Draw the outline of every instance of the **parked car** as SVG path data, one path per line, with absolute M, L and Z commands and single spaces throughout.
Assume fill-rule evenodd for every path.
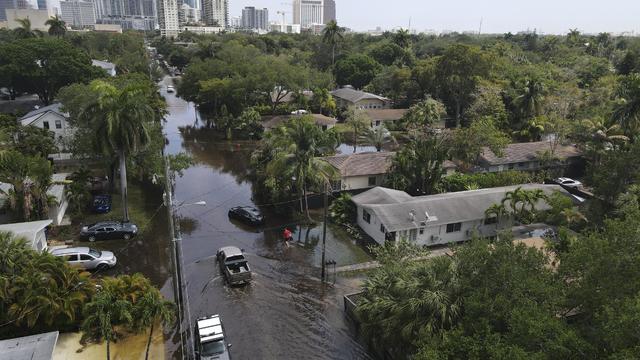
M 565 177 L 561 177 L 554 180 L 557 183 L 563 186 L 571 188 L 578 188 L 583 185 L 582 184 L 581 182 L 570 178 Z
M 262 225 L 264 222 L 264 218 L 259 209 L 249 206 L 237 206 L 239 207 L 234 207 L 229 210 L 228 215 L 231 218 L 236 219 L 255 226 Z
M 231 285 L 248 284 L 251 280 L 252 276 L 250 268 L 246 259 L 241 249 L 233 246 L 221 247 L 217 252 L 217 257 L 221 270 L 227 281 Z
M 303 109 L 299 109 L 299 110 L 292 111 L 291 114 L 292 115 L 303 115 L 308 114 L 308 111 Z
M 109 195 L 96 195 L 93 199 L 93 204 L 92 206 L 93 212 L 102 214 L 107 213 L 111 211 L 112 201 L 111 196 Z
M 224 335 L 224 329 L 219 315 L 211 315 L 211 316 L 199 318 L 196 325 L 196 335 L 195 337 L 196 347 L 195 351 L 196 359 L 201 360 L 229 360 L 230 356 L 228 348 L 232 345 L 226 343 Z
M 111 222 L 107 221 L 105 222 L 100 222 L 83 227 L 80 234 L 81 238 L 89 240 L 91 242 L 98 240 L 102 240 L 123 239 L 128 240 L 136 235 L 139 230 L 135 224 L 128 222 Z
M 82 268 L 86 270 L 92 270 L 96 269 L 100 270 L 104 270 L 115 266 L 117 262 L 116 256 L 111 251 L 101 251 L 87 247 L 70 247 L 68 248 L 59 248 L 51 251 L 52 255 L 57 257 L 61 257 L 68 262 L 69 265 L 73 267 Z
M 175 91 L 175 90 L 174 86 L 170 85 L 168 85 L 167 88 L 167 93 L 174 93 Z

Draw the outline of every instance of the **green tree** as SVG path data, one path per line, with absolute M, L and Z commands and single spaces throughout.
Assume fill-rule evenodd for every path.
M 45 23 L 45 25 L 49 26 L 48 33 L 49 35 L 59 37 L 63 37 L 66 33 L 66 23 L 56 15 L 54 16 L 49 18 Z
M 367 115 L 362 110 L 354 108 L 349 108 L 347 115 L 346 126 L 350 129 L 353 135 L 353 153 L 356 153 L 357 150 L 358 140 L 362 134 L 365 130 L 371 127 L 371 122 Z
M 106 288 L 104 288 L 94 296 L 91 302 L 86 305 L 84 310 L 85 318 L 82 324 L 82 329 L 86 336 L 106 341 L 106 359 L 110 360 L 110 344 L 116 337 L 115 325 L 124 324 L 131 324 L 133 320 L 132 311 L 133 311 L 131 303 L 118 297 L 115 293 Z
M 411 36 L 409 32 L 409 30 L 400 28 L 402 29 L 397 30 L 393 35 L 393 40 L 395 44 L 404 49 L 408 48 L 411 44 Z
M 15 28 L 13 31 L 16 37 L 21 39 L 25 39 L 38 37 L 42 37 L 42 32 L 39 30 L 32 29 L 32 25 L 30 19 L 26 18 L 22 19 L 15 19 L 19 23 L 19 27 Z
M 547 197 L 543 190 L 539 189 L 529 190 L 518 187 L 516 189 L 506 192 L 504 197 L 501 202 L 501 205 L 509 204 L 508 209 L 515 219 L 523 223 L 527 223 L 531 221 L 536 212 L 536 208 L 541 201 L 546 201 Z
M 331 94 L 326 88 L 318 88 L 313 91 L 313 96 L 311 102 L 313 110 L 320 114 L 331 115 L 335 113 L 336 109 L 336 103 Z
M 421 130 L 429 132 L 432 127 L 440 122 L 442 116 L 446 114 L 444 105 L 440 102 L 430 97 L 411 107 L 402 120 L 406 127 L 409 129 Z
M 361 89 L 372 81 L 375 77 L 377 73 L 381 70 L 381 66 L 375 60 L 368 56 L 363 54 L 354 54 L 338 61 L 335 65 L 335 73 L 337 85 L 351 85 L 357 89 Z
M 406 191 L 408 193 L 415 196 L 432 194 L 437 192 L 441 179 L 444 175 L 443 162 L 448 159 L 450 146 L 448 146 L 446 138 L 441 136 L 420 136 L 414 138 L 399 151 L 394 155 L 387 182 L 392 188 Z
M 322 32 L 323 42 L 331 46 L 332 52 L 332 67 L 336 66 L 335 65 L 335 55 L 336 47 L 339 42 L 343 40 L 345 29 L 339 26 L 335 20 L 331 20 L 330 22 L 326 24 Z
M 393 136 L 385 126 L 382 124 L 376 127 L 371 127 L 367 128 L 362 136 L 361 134 L 361 140 L 367 144 L 374 146 L 379 153 L 381 151 L 385 144 L 392 142 L 397 142 Z
M 120 188 L 122 197 L 124 221 L 129 221 L 127 201 L 127 170 L 126 166 L 127 156 L 148 144 L 150 140 L 148 130 L 149 124 L 155 117 L 154 110 L 142 86 L 129 85 L 121 89 L 101 80 L 95 80 L 90 86 L 98 95 L 97 101 L 87 105 L 80 116 L 88 123 L 93 125 L 96 147 L 107 155 L 115 155 L 119 158 Z
M 614 117 L 624 130 L 626 134 L 630 136 L 636 133 L 640 126 L 640 74 L 635 73 L 624 77 L 621 80 L 617 91 L 619 99 L 619 102 L 615 110 Z
M 523 84 L 519 87 L 517 96 L 514 100 L 514 103 L 518 110 L 520 118 L 526 121 L 541 114 L 542 102 L 546 93 L 545 87 L 542 81 L 536 78 L 532 78 L 530 79 L 526 79 Z
M 486 147 L 499 156 L 501 156 L 506 145 L 510 142 L 510 138 L 496 127 L 492 118 L 487 117 L 473 122 L 470 127 L 464 128 L 456 129 L 453 135 L 452 142 L 452 153 L 453 157 L 463 162 L 462 166 L 470 167 L 477 163 L 479 157 Z
M 164 300 L 158 289 L 153 288 L 151 291 L 144 293 L 137 303 L 133 310 L 132 318 L 139 322 L 139 325 L 144 328 L 149 328 L 149 334 L 146 347 L 145 360 L 148 360 L 149 356 L 149 352 L 155 324 L 161 322 L 166 325 L 171 325 L 175 320 L 175 308 L 174 303 Z

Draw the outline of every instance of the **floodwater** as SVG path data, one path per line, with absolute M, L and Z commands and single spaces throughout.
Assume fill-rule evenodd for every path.
M 187 291 L 191 323 L 202 316 L 220 313 L 228 341 L 233 344 L 231 351 L 234 359 L 369 359 L 367 352 L 354 336 L 343 312 L 342 295 L 358 291 L 359 279 L 329 276 L 330 284 L 323 284 L 320 280 L 322 222 L 311 228 L 297 226 L 291 219 L 272 214 L 267 208 L 261 206 L 266 215 L 267 223 L 262 231 L 228 220 L 227 212 L 231 207 L 241 205 L 263 205 L 253 202 L 252 182 L 248 178 L 250 155 L 256 144 L 250 141 L 229 141 L 217 140 L 200 127 L 193 105 L 165 92 L 166 86 L 162 86 L 162 92 L 167 98 L 169 114 L 165 126 L 165 132 L 169 140 L 166 150 L 170 154 L 183 151 L 192 155 L 197 163 L 176 180 L 175 191 L 176 204 L 206 201 L 207 206 L 184 206 L 179 211 L 182 234 L 183 270 Z M 217 249 L 228 244 L 244 249 L 254 275 L 250 286 L 231 288 L 224 283 L 215 259 Z M 371 260 L 363 248 L 347 238 L 339 229 L 328 226 L 326 246 L 326 259 L 335 261 L 338 266 Z M 282 229 L 286 226 L 293 230 L 296 243 L 287 248 L 281 240 Z M 174 336 L 168 347 L 174 358 L 178 357 L 178 347 Z M 164 85 L 170 84 L 170 78 L 164 78 Z M 313 216 L 321 220 L 321 212 Z

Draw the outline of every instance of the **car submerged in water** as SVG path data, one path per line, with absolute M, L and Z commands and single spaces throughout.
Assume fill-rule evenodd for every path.
M 229 209 L 228 215 L 230 218 L 235 219 L 254 226 L 259 226 L 264 224 L 264 218 L 259 209 L 249 206 L 239 206 Z
M 215 314 L 207 317 L 198 318 L 196 326 L 196 335 L 195 339 L 196 345 L 195 355 L 198 360 L 230 360 L 229 348 L 232 346 L 226 343 L 222 323 L 219 315 Z

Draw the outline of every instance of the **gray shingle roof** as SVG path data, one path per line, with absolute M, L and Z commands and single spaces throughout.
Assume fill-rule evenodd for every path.
M 49 360 L 53 358 L 53 353 L 57 340 L 59 332 L 57 331 L 40 334 L 4 340 L 0 340 L 0 358 L 4 360 Z
M 388 231 L 396 231 L 416 228 L 482 219 L 485 215 L 485 211 L 492 205 L 501 203 L 506 193 L 520 187 L 526 190 L 542 189 L 548 196 L 557 190 L 567 195 L 565 190 L 557 185 L 525 184 L 520 185 L 440 194 L 416 197 L 412 197 L 405 193 L 383 188 L 375 188 L 353 197 L 354 203 L 374 213 Z M 546 202 L 540 201 L 537 205 L 537 209 L 548 209 Z M 415 214 L 414 221 L 411 220 L 410 211 Z M 430 216 L 427 222 L 425 213 Z M 426 221 L 425 225 L 420 223 Z
M 395 152 L 368 152 L 366 153 L 361 153 L 324 157 L 323 159 L 337 169 L 343 177 L 354 176 L 378 175 L 387 173 L 391 165 Z
M 514 143 L 507 145 L 503 152 L 504 157 L 499 157 L 488 148 L 484 148 L 480 158 L 484 162 L 488 163 L 490 165 L 497 165 L 524 162 L 536 161 L 541 153 L 550 150 L 549 142 L 545 141 L 538 141 L 540 142 L 518 143 Z M 555 151 L 555 156 L 562 160 L 574 157 L 578 157 L 582 155 L 582 151 L 574 145 L 558 145 Z
M 369 99 L 373 99 L 388 102 L 391 100 L 381 96 L 366 92 L 346 87 L 335 90 L 331 92 L 332 96 L 354 103 L 362 100 Z
M 262 117 L 262 126 L 266 129 L 272 129 L 279 126 L 285 122 L 291 119 L 296 117 L 311 116 L 317 125 L 322 126 L 336 125 L 337 119 L 320 114 L 308 114 L 306 115 L 289 115 L 267 116 Z
M 43 114 L 50 111 L 58 114 L 65 117 L 68 117 L 68 114 L 61 111 L 61 108 L 62 104 L 60 103 L 55 103 L 50 105 L 42 107 L 39 108 L 31 111 L 19 119 L 22 121 L 33 117 L 36 115 Z M 26 125 L 28 124 L 24 124 L 22 125 Z
M 364 111 L 372 121 L 393 121 L 400 120 L 408 111 L 408 109 L 369 109 Z

